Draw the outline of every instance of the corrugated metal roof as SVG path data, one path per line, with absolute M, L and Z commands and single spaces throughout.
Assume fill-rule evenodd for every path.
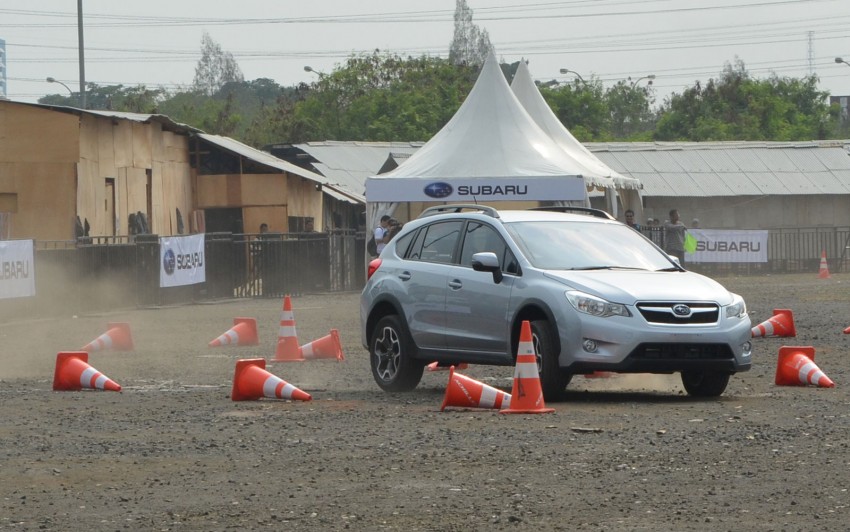
M 640 179 L 644 183 L 643 196 L 691 196 L 700 197 L 742 195 L 781 195 L 850 194 L 850 141 L 770 142 L 735 142 L 681 143 L 587 143 L 587 147 L 608 165 L 626 175 Z
M 390 153 L 410 155 L 425 143 L 419 142 L 362 142 L 324 141 L 293 145 L 318 160 L 313 165 L 329 182 L 345 190 L 365 197 L 365 186 L 366 178 L 378 172 L 386 161 Z
M 296 175 L 322 185 L 324 192 L 336 199 L 352 203 L 365 203 L 365 196 L 344 189 L 329 181 L 326 177 L 275 157 L 267 152 L 259 150 L 228 137 L 201 133 L 197 135 L 204 140 L 231 152 L 240 155 L 260 164 Z

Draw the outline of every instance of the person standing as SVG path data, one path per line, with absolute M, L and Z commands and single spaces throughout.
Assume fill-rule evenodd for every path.
M 388 214 L 381 217 L 379 226 L 374 229 L 374 239 L 376 243 L 377 254 L 379 257 L 386 244 L 388 242 L 387 237 L 389 229 L 389 222 L 391 218 Z
M 685 241 L 687 228 L 680 220 L 678 209 L 672 209 L 669 213 L 669 220 L 665 221 L 664 226 L 664 232 L 665 252 L 678 258 L 680 265 L 684 265 L 685 246 Z
M 639 232 L 641 231 L 641 226 L 635 220 L 634 210 L 629 209 L 625 211 L 625 217 L 626 225 Z

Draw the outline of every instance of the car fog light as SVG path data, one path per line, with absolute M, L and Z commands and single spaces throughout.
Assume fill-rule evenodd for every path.
M 752 342 L 748 341 L 743 344 L 742 345 L 743 356 L 749 356 L 751 355 L 752 347 Z
M 585 351 L 590 352 L 592 353 L 597 351 L 598 347 L 596 341 L 591 339 L 586 338 L 584 339 L 583 340 L 583 344 L 582 344 Z

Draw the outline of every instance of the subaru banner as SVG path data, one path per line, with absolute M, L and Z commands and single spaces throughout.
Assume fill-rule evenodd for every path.
M 0 299 L 26 297 L 35 296 L 34 246 L 32 240 L 12 240 L 10 241 L 0 241 Z
M 687 261 L 698 263 L 763 263 L 768 261 L 767 247 L 768 241 L 768 230 L 723 230 L 701 229 L 688 229 L 689 234 L 696 238 L 696 249 L 693 254 L 686 257 Z
M 440 179 L 426 178 L 402 178 L 398 179 L 380 178 L 366 178 L 366 201 L 373 202 L 441 201 L 450 202 L 485 203 L 496 201 L 549 200 L 555 201 L 559 200 L 568 201 L 584 200 L 586 193 L 584 179 L 580 176 L 547 177 L 533 176 L 519 176 L 515 177 L 485 177 Z
M 173 237 L 160 237 L 160 287 L 171 287 L 195 284 L 205 282 L 204 242 L 205 242 L 204 234 L 187 236 Z

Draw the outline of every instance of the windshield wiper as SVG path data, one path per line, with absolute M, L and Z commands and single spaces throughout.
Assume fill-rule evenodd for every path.
M 673 266 L 674 267 L 670 267 L 666 268 L 657 270 L 656 271 L 664 272 L 683 271 L 684 271 L 682 268 Z
M 631 270 L 646 271 L 645 268 L 634 267 L 618 266 L 611 265 L 609 266 L 592 266 L 576 268 L 570 268 L 570 270 L 575 271 L 605 270 Z

